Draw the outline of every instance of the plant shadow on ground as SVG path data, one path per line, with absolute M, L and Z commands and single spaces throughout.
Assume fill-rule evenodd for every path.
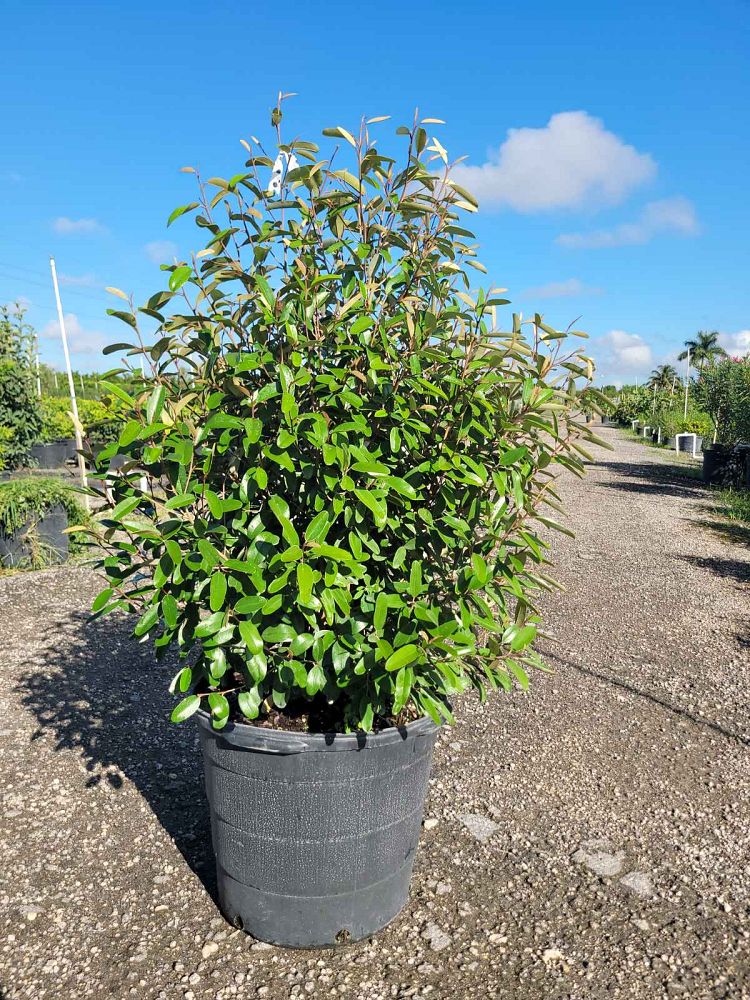
M 553 653 L 546 653 L 548 659 L 553 660 L 582 674 L 614 686 L 630 694 L 646 700 L 667 710 L 674 715 L 687 720 L 696 725 L 710 730 L 745 747 L 750 747 L 750 736 L 737 732 L 709 719 L 697 715 L 678 705 L 672 703 L 656 694 L 638 687 L 627 678 L 618 677 L 603 670 L 598 670 Z
M 634 464 L 630 462 L 611 462 L 603 461 L 597 463 L 597 467 L 609 470 L 617 478 L 613 481 L 598 484 L 599 486 L 624 492 L 651 495 L 678 496 L 684 498 L 699 498 L 705 496 L 706 488 L 693 472 L 693 466 L 688 466 L 654 463 Z
M 736 560 L 713 557 L 706 557 L 687 555 L 680 555 L 675 558 L 700 568 L 706 569 L 715 574 L 726 579 L 733 579 L 740 583 L 750 583 L 750 561 Z
M 740 523 L 727 520 L 716 520 L 707 518 L 697 519 L 692 523 L 715 534 L 725 541 L 739 545 L 744 545 L 750 548 L 750 526 Z M 719 515 L 723 514 L 721 508 L 706 505 L 701 508 L 706 514 Z
M 106 781 L 116 792 L 128 779 L 138 790 L 208 892 L 216 901 L 216 883 L 208 807 L 204 794 L 202 764 L 196 727 L 191 724 L 179 726 L 168 721 L 172 701 L 167 691 L 170 669 L 155 662 L 151 650 L 131 639 L 132 621 L 114 616 L 92 623 L 84 613 L 76 613 L 64 624 L 75 627 L 76 640 L 47 651 L 43 664 L 26 674 L 16 687 L 23 705 L 37 719 L 38 727 L 31 740 L 52 735 L 55 751 L 79 752 L 89 773 L 86 789 Z

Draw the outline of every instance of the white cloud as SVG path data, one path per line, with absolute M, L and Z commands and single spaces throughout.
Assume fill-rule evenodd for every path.
M 79 275 L 75 275 L 60 273 L 59 278 L 61 286 L 74 287 L 90 287 L 95 288 L 99 287 L 99 283 L 94 275 L 90 273 Z
M 750 356 L 750 330 L 741 330 L 735 333 L 719 333 L 719 342 L 729 355 L 734 357 L 741 356 Z
M 146 254 L 151 261 L 157 264 L 170 263 L 172 258 L 176 256 L 178 252 L 178 246 L 173 242 L 167 240 L 148 242 L 144 248 Z
M 68 217 L 57 217 L 52 224 L 53 230 L 60 235 L 85 235 L 101 233 L 106 231 L 104 226 L 97 220 L 93 218 L 86 218 L 75 220 Z
M 90 330 L 83 327 L 75 313 L 65 313 L 64 317 L 66 333 L 70 351 L 74 354 L 98 354 L 112 339 L 98 331 Z M 59 324 L 56 319 L 48 322 L 40 332 L 42 338 L 56 341 L 61 344 L 61 337 Z
M 593 286 L 588 286 L 579 279 L 575 278 L 568 279 L 526 289 L 521 293 L 524 297 L 537 299 L 595 295 L 601 294 L 603 289 Z
M 599 230 L 586 233 L 570 233 L 560 235 L 555 241 L 560 245 L 571 249 L 602 248 L 645 244 L 660 234 L 669 233 L 685 236 L 697 235 L 699 227 L 694 207 L 688 199 L 681 197 L 674 197 L 652 202 L 647 204 L 636 221 L 622 224 L 608 230 Z
M 454 179 L 477 197 L 482 207 L 509 207 L 520 212 L 532 212 L 621 202 L 634 188 L 656 176 L 657 166 L 651 155 L 639 151 L 605 128 L 601 120 L 583 111 L 569 111 L 553 115 L 545 127 L 509 129 L 506 139 L 482 166 L 458 165 L 453 172 Z
M 621 330 L 612 330 L 592 343 L 591 352 L 597 366 L 597 380 L 607 383 L 615 381 L 624 375 L 644 377 L 650 370 L 654 362 L 653 355 L 650 347 L 639 334 L 631 334 Z

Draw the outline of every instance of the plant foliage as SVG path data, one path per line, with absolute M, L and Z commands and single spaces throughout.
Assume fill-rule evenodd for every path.
M 696 395 L 705 409 L 709 412 L 716 426 L 718 442 L 732 444 L 739 442 L 750 442 L 750 357 L 725 358 L 718 363 L 703 369 L 696 387 Z
M 323 132 L 331 141 L 327 152 L 301 139 L 278 148 L 293 157 L 280 195 L 266 193 L 273 162 L 254 139 L 245 170 L 228 179 L 213 178 L 169 219 L 192 213 L 206 246 L 191 261 L 165 267 L 169 283 L 141 309 L 112 310 L 136 336 L 124 365 L 140 383 L 132 394 L 117 392 L 129 412 L 118 441 L 100 455 L 103 464 L 116 452 L 128 457 L 100 523 L 109 586 L 95 599 L 95 614 L 122 608 L 139 613 L 135 635 L 152 639 L 159 655 L 175 644 L 184 662 L 171 687 L 183 696 L 172 717 L 179 722 L 204 705 L 220 728 L 237 709 L 248 720 L 325 703 L 342 729 L 367 729 L 424 715 L 450 720 L 451 699 L 471 684 L 480 691 L 528 684 L 528 669 L 543 665 L 533 645 L 541 625 L 536 596 L 549 587 L 545 535 L 558 505 L 553 476 L 562 468 L 583 473 L 581 439 L 594 437 L 576 418 L 577 381 L 591 380 L 591 360 L 538 316 L 525 325 L 516 315 L 507 333 L 496 329 L 496 310 L 508 303 L 500 291 L 473 291 L 471 269 L 483 270 L 461 216 L 477 207 L 473 198 L 452 181 L 446 153 L 426 121 L 398 129 L 406 150 L 401 163 L 380 151 L 366 122 L 355 136 L 340 126 Z M 140 330 L 145 315 L 158 325 L 149 339 Z
M 29 448 L 37 439 L 41 425 L 41 420 L 32 369 L 34 335 L 31 327 L 25 323 L 23 309 L 17 305 L 13 310 L 4 305 L 0 310 L 0 426 L 6 430 L 2 447 L 4 465 L 11 469 L 22 465 L 27 459 Z

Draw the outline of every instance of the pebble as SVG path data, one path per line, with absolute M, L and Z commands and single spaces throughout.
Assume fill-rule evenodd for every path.
M 431 949 L 436 952 L 440 952 L 450 946 L 452 939 L 444 930 L 434 923 L 428 923 L 421 936 L 427 940 Z
M 438 824 L 438 820 L 435 818 L 429 818 L 425 820 L 423 825 L 426 830 L 431 830 L 435 828 Z
M 477 813 L 465 813 L 458 816 L 460 821 L 477 841 L 482 843 L 486 842 L 496 833 L 499 828 L 497 823 L 485 816 Z
M 649 897 L 653 895 L 653 883 L 651 877 L 646 873 L 639 871 L 633 871 L 623 876 L 620 880 L 620 884 L 640 897 Z
M 611 844 L 607 841 L 598 839 L 584 842 L 572 856 L 574 862 L 582 864 L 594 874 L 603 877 L 608 877 L 618 875 L 622 869 L 624 863 L 625 855 L 623 851 L 613 851 Z
M 203 946 L 201 954 L 204 959 L 208 958 L 213 955 L 217 953 L 219 949 L 219 945 L 213 941 L 207 941 Z

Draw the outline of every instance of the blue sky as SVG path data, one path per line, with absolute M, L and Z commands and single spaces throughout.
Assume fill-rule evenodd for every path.
M 85 370 L 102 369 L 101 344 L 121 339 L 121 325 L 105 316 L 108 284 L 134 292 L 139 302 L 164 284 L 156 260 L 197 249 L 196 231 L 188 224 L 164 228 L 170 209 L 191 199 L 193 179 L 178 168 L 197 164 L 206 176 L 237 173 L 245 162 L 239 139 L 254 134 L 269 137 L 269 112 L 279 88 L 300 93 L 285 106 L 285 127 L 314 139 L 326 125 L 356 125 L 362 115 L 393 115 L 383 130 L 410 119 L 414 108 L 448 122 L 437 133 L 452 157 L 466 156 L 465 176 L 480 198 L 481 212 L 473 219 L 492 284 L 508 287 L 513 306 L 527 314 L 539 309 L 553 325 L 576 324 L 590 333 L 603 381 L 644 377 L 656 363 L 673 359 L 684 339 L 702 328 L 718 329 L 733 354 L 750 349 L 750 201 L 749 197 L 750 5 L 744 0 L 611 4 L 570 1 L 446 3 L 383 1 L 369 10 L 335 0 L 324 5 L 244 3 L 46 3 L 30 1 L 4 10 L 0 160 L 0 300 L 28 299 L 29 318 L 42 333 L 42 359 L 62 364 L 47 259 L 55 254 L 76 365 Z

